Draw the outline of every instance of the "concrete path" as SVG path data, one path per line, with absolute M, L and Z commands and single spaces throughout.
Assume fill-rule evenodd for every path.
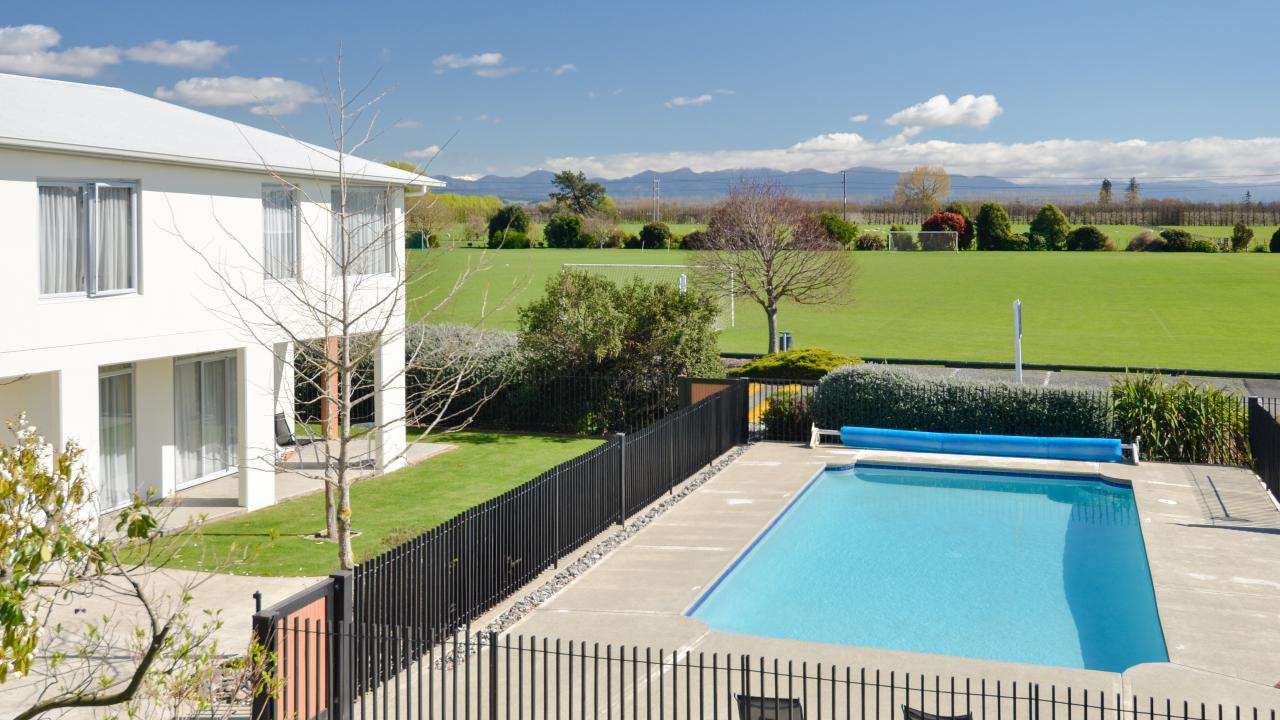
M 757 656 L 992 680 L 1049 683 L 1128 697 L 1136 695 L 1270 707 L 1280 706 L 1280 691 L 1270 687 L 1280 679 L 1280 535 L 1268 530 L 1280 517 L 1252 474 L 1242 470 L 1148 463 L 1138 467 L 1052 461 L 979 458 L 825 448 L 815 451 L 785 444 L 761 443 L 516 625 L 510 633 L 664 648 L 670 652 L 745 653 Z M 862 458 L 972 468 L 997 467 L 1096 475 L 1102 473 L 1135 486 L 1171 662 L 1138 666 L 1122 674 L 719 633 L 684 613 L 826 464 L 845 464 Z M 1231 514 L 1215 517 L 1208 500 L 1220 496 Z

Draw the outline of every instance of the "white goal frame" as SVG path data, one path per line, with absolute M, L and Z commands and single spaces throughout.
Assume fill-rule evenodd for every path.
M 898 250 L 894 239 L 905 236 L 911 240 L 916 247 L 909 252 L 951 251 L 959 251 L 959 242 L 958 231 L 929 231 L 907 230 L 895 230 L 888 232 L 886 247 L 887 251 L 909 251 L 907 250 Z M 945 250 L 940 250 L 936 248 L 926 248 L 923 239 L 926 235 L 931 239 L 937 236 L 949 236 L 951 247 Z
M 604 263 L 564 263 L 561 268 L 601 269 L 605 268 L 634 269 L 638 268 L 643 269 L 690 270 L 705 269 L 709 266 L 701 265 L 663 264 Z M 736 282 L 732 271 L 730 271 L 728 299 L 729 318 L 728 327 L 736 327 L 735 288 Z M 678 286 L 681 293 L 685 292 L 687 288 L 687 273 L 681 272 L 678 282 Z

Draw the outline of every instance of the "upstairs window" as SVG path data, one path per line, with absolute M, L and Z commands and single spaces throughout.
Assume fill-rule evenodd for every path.
M 51 181 L 38 183 L 39 197 L 40 293 L 47 296 L 76 295 L 102 296 L 136 291 L 138 287 L 138 189 L 137 183 L 114 181 Z
M 345 214 L 343 210 L 341 188 L 334 186 L 331 192 L 333 224 L 333 239 L 331 247 L 333 271 L 335 275 L 366 275 L 388 273 L 392 270 L 394 249 L 390 236 L 392 224 L 389 213 L 388 193 L 380 188 L 348 187 L 346 193 Z
M 295 189 L 289 185 L 275 184 L 265 184 L 262 190 L 262 201 L 264 217 L 264 269 L 266 276 L 279 280 L 297 279 L 299 271 L 299 240 L 298 207 Z

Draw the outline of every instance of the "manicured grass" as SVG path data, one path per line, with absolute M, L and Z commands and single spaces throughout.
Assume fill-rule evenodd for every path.
M 1012 360 L 1011 303 L 1016 297 L 1024 301 L 1024 357 L 1027 362 L 1174 367 L 1198 369 L 1280 371 L 1280 257 L 1269 254 L 1047 253 L 854 253 L 859 269 L 853 304 L 834 307 L 782 307 L 779 328 L 792 332 L 798 346 L 815 345 L 858 356 L 1001 361 Z M 566 262 L 696 264 L 698 252 L 654 250 L 467 250 L 411 252 L 411 263 L 426 262 L 436 271 L 411 289 L 410 318 L 433 322 L 477 322 L 487 306 L 489 326 L 515 329 L 515 307 L 541 294 L 545 280 Z M 765 316 L 759 307 L 740 296 L 737 301 L 737 326 L 721 334 L 723 350 L 762 352 L 766 343 Z M 448 304 L 435 313 L 426 313 L 469 262 L 474 268 L 483 256 L 485 268 L 475 273 Z
M 549 468 L 599 445 L 601 440 L 472 432 L 462 432 L 432 437 L 433 441 L 457 444 L 457 448 L 397 472 L 355 483 L 351 489 L 353 525 L 361 534 L 352 541 L 358 561 L 384 551 L 383 538 L 421 533 L 474 505 L 521 484 Z M 323 494 L 313 494 L 223 521 L 206 524 L 176 556 L 170 567 L 198 570 L 215 569 L 228 558 L 246 558 L 228 570 L 236 574 L 272 576 L 314 576 L 326 574 L 337 567 L 335 544 L 302 538 L 325 527 Z

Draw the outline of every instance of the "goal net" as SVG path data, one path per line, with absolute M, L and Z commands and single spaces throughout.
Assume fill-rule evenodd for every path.
M 889 235 L 888 250 L 893 251 L 958 251 L 958 233 L 954 231 L 890 231 Z
M 699 285 L 698 273 L 704 267 L 696 265 L 662 264 L 649 264 L 565 263 L 561 268 L 581 270 L 599 274 L 618 284 L 623 284 L 636 277 L 651 283 L 667 283 L 677 288 L 682 292 L 697 288 L 713 293 L 719 304 L 716 328 L 721 329 L 735 326 L 736 321 L 734 284 L 730 276 L 727 292 L 720 288 L 711 288 Z

